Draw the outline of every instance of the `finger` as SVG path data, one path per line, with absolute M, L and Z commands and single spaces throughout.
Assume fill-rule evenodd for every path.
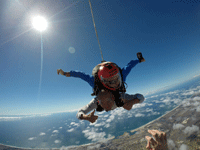
M 150 141 L 151 137 L 147 136 L 145 136 L 146 141 L 147 139 L 147 144 L 146 149 L 149 150 L 151 149 Z
M 159 143 L 152 138 L 152 137 L 147 136 L 144 138 L 146 138 L 149 143 L 150 141 L 150 146 L 155 146 Z
M 150 142 L 148 142 L 146 148 L 147 150 L 151 150 Z
M 148 140 L 146 141 L 150 141 L 151 137 L 147 136 L 144 137 Z
M 160 131 L 156 130 L 158 131 L 154 131 L 158 133 L 158 135 L 162 136 L 162 137 L 166 136 L 166 133 L 161 131 Z
M 166 135 L 166 133 L 161 131 L 155 130 L 153 131 L 156 132 L 158 135 L 158 140 L 159 142 L 163 142 L 167 140 Z
M 90 114 L 93 116 L 95 112 L 95 110 Z
M 167 141 L 167 137 L 165 132 L 160 132 L 159 137 L 160 135 L 160 141 L 162 142 L 166 142 Z
M 160 142 L 160 137 L 159 136 L 160 132 L 157 130 L 148 130 L 149 133 L 152 134 L 152 135 L 155 140 L 156 141 Z
M 57 70 L 58 76 L 60 73 L 60 69 Z

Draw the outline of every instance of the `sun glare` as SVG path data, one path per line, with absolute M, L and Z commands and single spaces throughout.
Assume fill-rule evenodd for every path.
M 40 16 L 35 17 L 33 18 L 33 22 L 31 23 L 33 23 L 33 27 L 38 30 L 40 31 L 44 31 L 47 27 L 47 21 L 45 20 L 46 19 Z

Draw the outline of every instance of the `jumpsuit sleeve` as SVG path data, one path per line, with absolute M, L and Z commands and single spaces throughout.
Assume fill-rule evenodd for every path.
M 123 81 L 125 82 L 126 80 L 126 78 L 130 72 L 132 68 L 134 68 L 139 62 L 139 60 L 131 60 L 126 66 L 122 68 Z
M 78 113 L 77 113 L 76 117 L 80 120 L 80 118 L 82 114 L 86 114 L 91 111 L 97 108 L 97 100 L 98 102 L 97 97 L 96 97 L 91 101 L 90 102 L 90 103 L 79 109 Z
M 80 78 L 85 81 L 93 88 L 94 86 L 94 77 L 79 71 L 70 71 L 70 75 L 71 77 L 75 77 Z

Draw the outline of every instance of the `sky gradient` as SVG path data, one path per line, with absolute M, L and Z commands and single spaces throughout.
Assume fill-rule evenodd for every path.
M 68 78 L 57 74 L 56 70 L 60 68 L 65 71 L 78 70 L 91 74 L 93 67 L 102 61 L 97 40 L 92 20 L 89 4 L 87 0 L 81 1 L 76 0 L 58 1 L 48 0 L 50 1 L 2 0 L 0 2 L 0 55 L 0 101 L 1 105 L 0 110 L 0 115 L 12 115 L 55 112 L 76 110 L 90 102 L 94 98 L 90 96 L 92 89 L 87 82 L 71 77 Z M 156 0 L 151 1 L 145 0 L 138 1 L 126 0 L 128 1 L 114 0 L 109 1 L 103 0 L 91 0 L 97 30 L 103 54 L 105 60 L 115 62 L 122 68 L 131 60 L 137 59 L 136 52 L 142 52 L 146 62 L 137 65 L 128 76 L 126 81 L 128 85 L 127 93 L 133 94 L 138 93 L 146 95 L 150 92 L 183 82 L 200 74 L 200 55 L 199 50 L 200 46 L 199 42 L 200 34 L 199 26 L 200 14 L 200 2 L 194 1 L 180 0 L 182 1 L 166 0 L 162 1 Z M 31 19 L 38 14 L 46 18 L 48 22 L 48 27 L 46 31 L 42 32 L 43 47 L 41 44 L 41 34 L 32 27 Z M 41 87 L 39 89 L 41 64 L 41 51 L 43 48 L 43 65 L 42 74 Z

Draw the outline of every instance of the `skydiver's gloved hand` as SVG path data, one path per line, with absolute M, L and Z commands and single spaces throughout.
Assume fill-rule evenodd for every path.
M 145 59 L 143 57 L 141 52 L 138 52 L 137 54 L 137 58 L 138 58 L 140 63 L 143 62 L 145 62 Z
M 146 149 L 149 150 L 168 150 L 167 139 L 166 134 L 165 132 L 161 132 L 157 130 L 148 130 L 149 133 L 153 135 L 154 138 L 148 136 L 144 137 L 146 138 L 148 143 L 147 144 Z
M 58 76 L 60 72 L 61 75 L 65 75 L 66 77 L 70 77 L 70 72 L 65 72 L 61 69 L 57 69 L 57 72 Z
M 94 115 L 95 111 L 95 110 L 88 115 L 87 116 L 87 120 L 92 123 L 94 123 L 98 118 L 98 116 Z

